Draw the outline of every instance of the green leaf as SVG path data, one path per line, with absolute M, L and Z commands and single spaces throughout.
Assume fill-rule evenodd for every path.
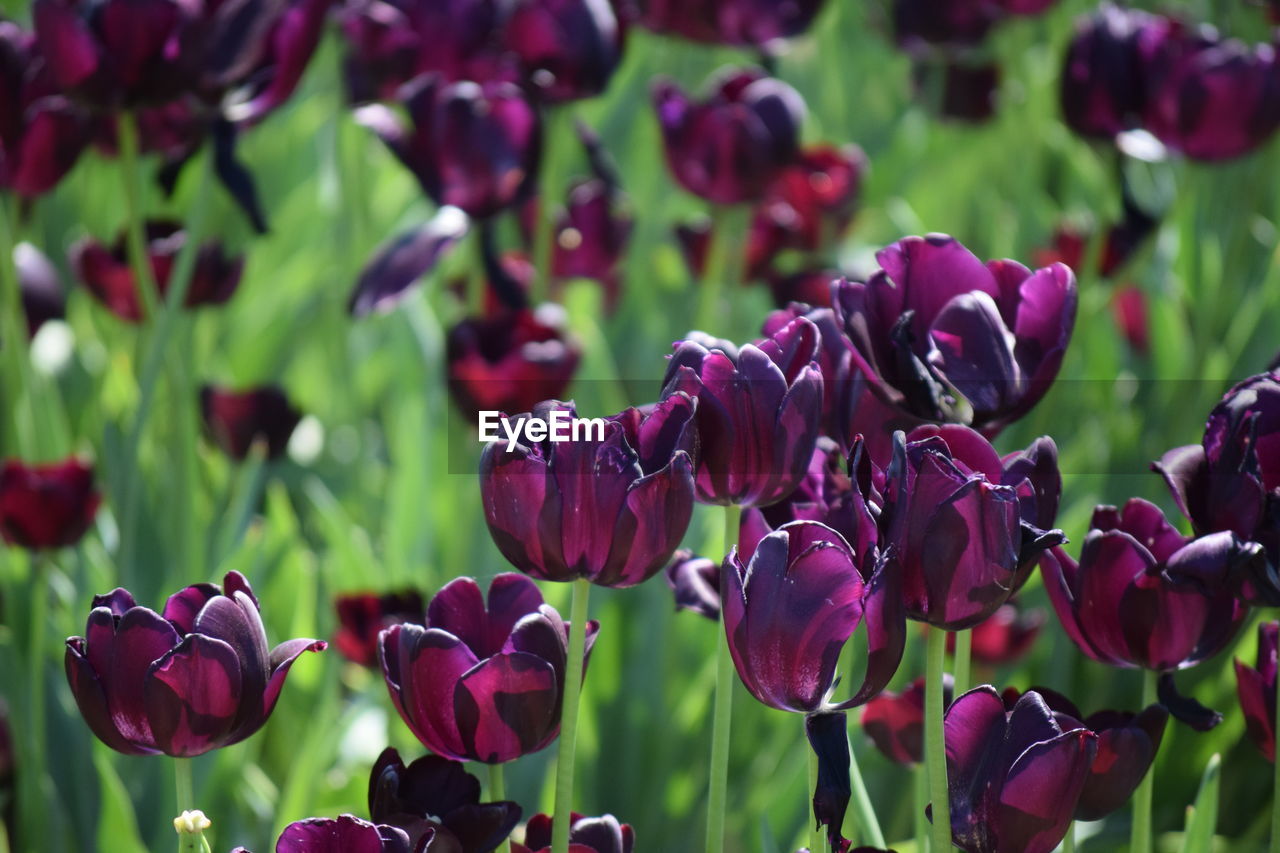
M 1194 804 L 1188 807 L 1186 829 L 1184 834 L 1183 853 L 1210 853 L 1213 845 L 1213 838 L 1217 822 L 1219 799 L 1221 759 L 1220 754 L 1215 753 L 1210 758 L 1206 765 Z

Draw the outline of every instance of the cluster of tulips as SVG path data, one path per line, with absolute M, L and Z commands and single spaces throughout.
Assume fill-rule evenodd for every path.
M 481 507 L 496 550 L 520 573 L 452 580 L 427 601 L 416 589 L 339 597 L 334 647 L 353 662 L 380 670 L 392 705 L 429 754 L 407 763 L 390 747 L 371 768 L 367 814 L 301 818 L 278 837 L 278 853 L 483 853 L 500 848 L 557 853 L 632 853 L 634 831 L 614 817 L 576 814 L 573 760 L 591 647 L 611 629 L 589 618 L 590 586 L 630 588 L 663 573 L 678 606 L 720 623 L 705 849 L 724 851 L 733 679 L 769 708 L 801 714 L 811 751 L 811 852 L 888 849 L 850 746 L 847 711 L 861 707 L 864 733 L 894 762 L 927 765 L 929 816 L 918 843 L 976 853 L 1044 853 L 1073 844 L 1073 820 L 1096 821 L 1133 802 L 1132 853 L 1152 851 L 1152 766 L 1169 720 L 1207 731 L 1223 716 L 1178 691 L 1173 673 L 1212 659 L 1236 639 L 1254 607 L 1280 607 L 1280 368 L 1243 380 L 1208 415 L 1202 444 L 1171 449 L 1153 464 L 1192 533 L 1143 498 L 1097 509 L 1078 547 L 1057 526 L 1062 481 L 1053 437 L 1002 455 L 992 443 L 1050 391 L 1073 335 L 1081 245 L 1034 270 L 1012 260 L 984 261 L 947 234 L 906 237 L 880 251 L 870 276 L 843 276 L 835 248 L 852 221 L 868 160 L 856 145 L 801 145 L 804 98 L 770 71 L 780 44 L 803 33 L 824 7 L 822 0 L 289 0 L 283 3 L 33 0 L 31 30 L 0 21 L 0 187 L 31 204 L 65 177 L 88 146 L 120 159 L 126 183 L 127 225 L 114 244 L 86 237 L 71 248 L 67 263 L 87 292 L 119 321 L 148 329 L 134 435 L 141 435 L 161 376 L 197 406 L 208 438 L 230 458 L 250 465 L 283 455 L 303 415 L 280 387 L 199 386 L 165 364 L 179 312 L 233 300 L 245 262 L 202 234 L 198 209 L 183 223 L 143 216 L 141 163 L 154 156 L 157 179 L 171 192 L 190 161 L 219 179 L 259 233 L 270 219 L 234 143 L 290 98 L 331 21 L 342 34 L 347 102 L 439 208 L 434 217 L 385 243 L 366 264 L 349 299 L 353 316 L 392 310 L 462 244 L 478 246 L 464 317 L 447 330 L 444 374 L 456 408 L 467 418 L 494 409 L 514 423 L 580 414 L 565 397 L 583 354 L 554 301 L 571 278 L 599 281 L 607 311 L 619 301 L 633 213 L 603 142 L 564 106 L 605 92 L 633 27 L 758 51 L 762 66 L 723 69 L 696 98 L 667 78 L 653 82 L 652 106 L 673 180 L 709 205 L 709 220 L 676 228 L 688 265 L 700 282 L 698 328 L 714 329 L 739 301 L 726 284 L 766 282 L 778 307 L 743 345 L 696 330 L 654 360 L 653 400 L 606 417 L 598 437 L 487 444 L 478 463 Z M 193 808 L 187 759 L 246 740 L 268 723 L 294 661 L 329 644 L 304 637 L 272 646 L 250 581 L 231 570 L 219 585 L 197 581 L 152 610 L 122 587 L 93 597 L 83 635 L 66 640 L 65 677 L 87 727 L 116 752 L 177 758 L 182 850 L 210 850 L 208 818 Z M 1271 46 L 1246 47 L 1174 18 L 1105 6 L 1082 24 L 1064 62 L 1061 105 L 1072 130 L 1134 150 L 1131 134 L 1143 129 L 1176 155 L 1212 161 L 1246 155 L 1280 128 L 1280 67 Z M 942 113 L 975 120 L 991 116 L 997 73 L 974 58 L 977 47 L 1005 16 L 1040 14 L 1048 2 L 894 2 L 894 37 L 928 73 L 943 73 Z M 1082 710 L 1055 689 L 970 685 L 970 661 L 1014 658 L 1032 644 L 1041 625 L 1012 602 L 1037 568 L 1065 635 L 1094 662 L 1143 670 L 1141 707 Z M 40 560 L 86 536 L 102 503 L 91 464 L 76 458 L 50 464 L 9 460 L 0 471 L 0 533 L 8 546 L 34 552 L 33 597 L 45 596 Z M 56 267 L 34 245 L 3 245 L 4 374 L 18 443 L 34 429 L 16 410 L 31 401 L 24 343 L 65 307 Z M 1241 710 L 1258 749 L 1275 761 L 1278 622 L 1260 626 L 1257 669 L 1236 662 Z M 555 815 L 526 815 L 504 792 L 501 765 L 557 744 Z M 1101 256 L 1105 276 L 1152 230 L 1153 220 L 1128 203 Z M 702 556 L 683 547 L 697 503 L 724 507 L 722 543 Z M 926 673 L 901 694 L 886 691 L 914 640 L 909 621 L 924 623 Z M 122 567 L 136 550 L 136 482 L 119 499 Z M 546 603 L 535 581 L 574 585 L 568 619 Z M 33 691 L 25 750 L 43 748 L 43 690 Z M 23 816 L 39 813 L 44 780 L 18 776 Z M 560 153 L 581 150 L 591 175 L 569 183 Z M 490 765 L 487 795 L 463 762 Z M 32 639 L 33 678 L 42 678 L 40 642 Z

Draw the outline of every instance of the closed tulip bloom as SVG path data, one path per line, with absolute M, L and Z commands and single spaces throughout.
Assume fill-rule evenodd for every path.
M 936 234 L 923 237 L 908 237 L 876 254 L 881 267 L 866 283 L 840 281 L 835 292 L 835 310 L 851 343 L 855 362 L 871 381 L 871 389 L 882 403 L 903 415 L 929 422 L 966 423 L 990 438 L 1027 413 L 1047 392 L 1060 367 L 1074 325 L 1077 301 L 1075 275 L 1059 263 L 1033 272 L 1010 259 L 983 263 L 952 237 Z M 856 430 L 869 436 L 870 427 Z
M 715 204 L 733 204 L 758 201 L 781 172 L 797 156 L 799 129 L 806 113 L 802 97 L 787 84 L 753 69 L 726 69 L 713 78 L 710 96 L 700 102 L 692 101 L 673 81 L 661 80 L 654 85 L 653 99 L 663 140 L 667 163 L 678 183 L 689 192 Z
M 481 496 L 490 533 L 505 558 L 521 571 L 537 579 L 567 582 L 581 577 L 601 586 L 628 587 L 643 582 L 666 566 L 683 538 L 691 518 L 694 499 L 693 463 L 691 455 L 695 451 L 694 402 L 684 394 L 674 394 L 644 413 L 634 407 L 604 420 L 603 429 L 566 441 L 527 441 L 510 448 L 502 440 L 486 445 L 480 461 Z M 574 405 L 550 401 L 534 406 L 531 418 L 550 422 L 561 412 L 566 424 L 578 420 Z
M 630 825 L 621 823 L 612 815 L 597 817 L 588 817 L 572 812 L 569 845 L 570 853 L 632 853 L 635 846 L 634 831 Z M 539 814 L 530 819 L 526 827 L 524 844 L 513 842 L 511 846 L 513 853 L 550 853 L 552 840 L 553 818 L 545 814 Z
M 894 762 L 904 765 L 922 764 L 924 760 L 924 726 L 925 678 L 916 678 L 900 693 L 885 691 L 868 702 L 863 708 L 861 722 L 864 731 L 881 753 Z M 944 707 L 950 704 L 954 686 L 949 675 L 944 675 L 945 681 L 943 695 Z
M 777 40 L 794 37 L 804 32 L 825 4 L 824 0 L 686 0 L 638 0 L 639 22 L 648 29 L 661 33 L 668 33 L 698 42 L 768 48 Z
M 13 260 L 17 273 L 23 309 L 29 335 L 33 337 L 41 326 L 48 321 L 65 317 L 65 296 L 61 278 L 56 268 L 46 255 L 30 243 L 23 242 L 14 247 Z
M 1001 606 L 989 617 L 971 630 L 971 656 L 974 661 L 989 666 L 1000 666 L 1016 662 L 1028 652 L 1034 643 L 1045 621 L 1045 611 L 1038 609 L 1022 611 L 1011 601 Z M 948 650 L 954 650 L 954 637 L 948 637 Z
M 810 462 L 820 426 L 823 390 L 822 376 L 816 362 L 820 337 L 815 324 L 800 316 L 759 343 L 736 348 L 731 344 L 695 336 L 678 344 L 667 369 L 662 397 L 682 392 L 698 400 L 697 421 L 700 448 L 696 480 L 698 501 L 722 505 L 765 506 L 787 497 L 802 480 Z
M 372 593 L 349 593 L 334 597 L 334 606 L 339 622 L 333 638 L 335 647 L 348 660 L 367 667 L 378 667 L 377 647 L 379 634 L 382 630 L 395 624 L 421 621 L 425 614 L 425 603 L 420 593 L 412 588 L 380 594 Z
M 862 704 L 882 690 L 896 670 L 903 648 L 905 631 L 891 567 L 863 565 L 842 536 L 820 522 L 798 521 L 786 524 L 762 539 L 746 565 L 735 546 L 722 564 L 721 589 L 722 612 L 729 648 L 741 680 L 756 699 L 771 707 L 792 712 L 838 711 Z M 843 646 L 865 620 L 867 637 L 867 666 L 862 684 L 851 698 L 838 703 L 830 700 L 836 668 Z
M 393 826 L 377 825 L 345 813 L 337 818 L 310 818 L 289 824 L 278 839 L 275 848 L 276 853 L 425 853 L 431 846 L 432 837 L 429 833 L 412 846 L 408 834 L 403 830 Z M 250 853 L 244 847 L 237 847 L 231 853 Z
M 81 240 L 70 251 L 70 263 L 77 277 L 95 298 L 121 319 L 136 323 L 144 319 L 143 301 L 129 261 L 125 235 L 121 233 L 114 246 L 108 247 L 90 238 Z M 240 282 L 244 264 L 244 256 L 229 257 L 220 243 L 209 241 L 199 247 L 184 301 L 185 308 L 224 304 L 233 296 Z M 148 262 L 162 298 L 168 293 L 177 259 L 187 240 L 186 234 L 176 222 L 154 221 L 146 225 Z
M 456 206 L 472 217 L 482 219 L 496 215 L 522 201 L 532 187 L 541 154 L 541 123 L 537 110 L 517 85 L 503 81 L 446 83 L 435 75 L 427 75 L 407 85 L 400 93 L 413 126 L 408 130 L 388 108 L 377 105 L 361 108 L 357 118 L 373 130 L 414 175 L 426 193 L 439 205 Z
M 16 460 L 7 460 L 0 470 L 0 535 L 8 545 L 33 550 L 53 549 L 74 545 L 81 539 L 93 521 L 102 498 L 94 484 L 93 466 L 73 457 L 62 462 L 39 465 L 28 465 Z
M 1258 547 L 1239 542 L 1229 531 L 1197 538 L 1185 537 L 1175 530 L 1156 506 L 1135 497 L 1121 509 L 1105 505 L 1096 508 L 1078 563 L 1058 547 L 1045 553 L 1040 562 L 1048 595 L 1069 637 L 1088 657 L 1114 666 L 1138 667 L 1165 672 L 1192 666 L 1220 652 L 1236 634 L 1248 610 L 1228 588 L 1172 578 L 1180 573 L 1196 578 L 1228 571 L 1233 564 L 1253 557 Z
M 764 233 L 751 236 L 750 245 L 767 245 L 773 253 L 787 249 L 814 252 L 836 241 L 853 219 L 868 164 L 865 154 L 855 145 L 843 147 L 819 146 L 803 149 L 794 163 L 785 167 L 769 187 L 753 218 L 752 229 Z M 768 259 L 756 259 L 750 266 L 755 269 Z
M 1088 779 L 1098 748 L 1098 737 L 1078 722 L 1057 717 L 1038 693 L 1029 690 L 1009 709 L 994 688 L 984 685 L 957 698 L 946 712 L 944 727 L 953 843 L 968 853 L 1050 853 L 1065 835 Z
M 84 637 L 68 638 L 65 660 L 68 680 L 82 715 L 95 735 L 114 750 L 133 755 L 161 753 L 178 757 L 194 756 L 241 741 L 260 729 L 273 710 L 291 665 L 302 653 L 327 648 L 323 640 L 293 639 L 269 650 L 256 599 L 246 579 L 235 571 L 226 574 L 222 588 L 208 583 L 193 585 L 169 597 L 161 614 L 136 604 L 130 593 L 122 588 L 94 598 Z
M 609 0 L 519 0 L 505 23 L 503 34 L 506 48 L 517 57 L 524 72 L 532 82 L 545 102 L 554 104 L 591 97 L 604 91 L 621 59 L 625 30 Z
M 560 307 L 548 304 L 534 310 L 497 308 L 485 316 L 464 319 L 447 333 L 445 347 L 448 386 L 454 402 L 466 417 L 474 419 L 479 411 L 528 412 L 540 401 L 562 397 L 573 378 L 581 357 L 581 347 L 565 330 L 565 315 Z
M 369 813 L 374 823 L 399 827 L 408 834 L 411 845 L 417 845 L 425 838 L 431 841 L 427 849 L 449 851 L 453 853 L 488 853 L 503 843 L 520 819 L 521 807 L 513 801 L 481 803 L 481 787 L 477 778 L 466 771 L 461 763 L 433 755 L 420 757 L 406 766 L 394 748 L 387 748 L 374 764 L 369 781 Z
M 1248 736 L 1268 761 L 1275 762 L 1276 733 L 1275 728 L 1277 692 L 1276 686 L 1277 668 L 1277 646 L 1280 635 L 1280 622 L 1269 622 L 1258 625 L 1258 652 L 1256 669 L 1245 665 L 1238 658 L 1234 661 L 1239 701 L 1244 715 Z
M 206 45 L 197 6 L 173 0 L 106 0 L 100 3 L 83 0 L 36 0 L 32 12 L 38 44 L 59 87 L 94 107 L 109 110 L 125 109 L 172 100 L 187 91 L 195 82 L 199 61 Z
M 1117 288 L 1112 299 L 1112 313 L 1117 327 L 1133 351 L 1145 357 L 1150 354 L 1150 325 L 1148 317 L 1147 298 L 1142 288 L 1132 284 L 1124 284 Z
M 565 212 L 557 224 L 552 263 L 555 278 L 562 281 L 574 278 L 587 278 L 600 282 L 604 288 L 606 308 L 611 310 L 616 307 L 621 294 L 620 265 L 630 239 L 634 224 L 632 216 L 624 209 L 620 191 L 598 178 L 575 183 L 570 189 Z
M 927 53 L 932 45 L 959 48 L 980 44 L 992 27 L 1002 16 L 1003 10 L 999 3 L 988 0 L 895 0 L 892 11 L 895 38 L 900 46 L 911 53 Z
M 288 400 L 281 388 L 271 385 L 239 391 L 205 384 L 200 390 L 199 401 L 202 418 L 206 431 L 215 444 L 230 457 L 237 460 L 246 459 L 255 442 L 263 442 L 267 457 L 273 459 L 283 454 L 295 428 L 301 419 L 301 414 Z
M 547 747 L 559 733 L 568 644 L 568 626 L 543 599 L 534 583 L 521 575 L 510 573 L 497 576 L 490 585 L 487 609 L 480 588 L 471 578 L 460 578 L 445 586 L 429 604 L 427 626 L 407 624 L 390 627 L 381 634 L 379 654 L 386 683 L 398 713 L 426 748 L 449 759 L 502 763 Z M 588 654 L 599 627 L 593 620 L 585 628 Z

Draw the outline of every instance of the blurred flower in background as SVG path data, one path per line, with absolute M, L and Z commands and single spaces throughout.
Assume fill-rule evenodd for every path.
M 95 485 L 93 466 L 75 457 L 57 463 L 28 465 L 17 460 L 7 460 L 0 470 L 0 535 L 7 544 L 30 550 L 54 549 L 74 545 L 82 538 L 92 523 L 102 498 Z
M 1276 736 L 1275 726 L 1277 693 L 1276 685 L 1277 669 L 1277 648 L 1280 637 L 1280 622 L 1266 622 L 1259 625 L 1257 667 L 1249 667 L 1238 659 L 1234 661 L 1239 702 L 1244 715 L 1248 736 L 1263 755 L 1272 763 L 1276 760 L 1275 752 Z
M 333 638 L 334 647 L 350 661 L 370 668 L 378 666 L 378 636 L 382 630 L 392 625 L 407 622 L 421 622 L 425 616 L 425 600 L 416 589 L 403 589 L 380 594 L 364 592 L 349 593 L 335 596 L 334 607 L 339 623 Z
M 570 849 L 574 853 L 633 853 L 635 846 L 635 836 L 631 825 L 620 823 L 614 816 L 588 817 L 573 812 L 571 816 L 572 823 L 569 835 Z M 524 843 L 512 842 L 512 853 L 549 853 L 551 847 L 553 819 L 546 814 L 537 814 L 528 821 L 525 830 Z
M 301 413 L 290 403 L 282 389 L 274 385 L 238 390 L 205 384 L 199 391 L 199 406 L 207 434 L 222 451 L 235 460 L 245 460 L 256 442 L 262 442 L 268 459 L 275 459 L 283 453 L 295 428 L 301 419 Z

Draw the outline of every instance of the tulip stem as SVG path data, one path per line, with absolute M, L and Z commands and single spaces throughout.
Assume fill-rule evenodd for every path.
M 14 255 L 15 231 L 11 225 L 8 199 L 0 196 L 0 315 L 3 319 L 3 326 L 0 330 L 0 359 L 2 359 L 7 397 L 5 403 L 13 415 L 13 425 L 17 448 L 24 457 L 33 445 L 36 428 L 32 414 L 33 406 L 21 406 L 22 389 L 29 386 L 27 374 L 28 362 L 25 356 L 26 349 L 27 327 L 24 323 L 25 314 L 21 299 L 21 286 Z
M 696 319 L 698 329 L 707 333 L 717 326 L 723 328 L 725 334 L 732 334 L 734 296 L 730 289 L 738 283 L 737 266 L 733 260 L 745 251 L 741 225 L 742 219 L 740 212 L 731 207 L 715 206 L 712 211 L 709 241 L 700 288 L 700 296 Z M 729 291 L 729 309 L 723 313 L 720 305 L 722 293 Z
M 1273 798 L 1271 818 L 1271 826 L 1269 846 L 1269 853 L 1280 853 L 1280 756 L 1273 755 Z M 1277 699 L 1275 716 L 1276 726 L 1273 730 L 1273 734 L 1280 730 L 1280 677 L 1276 677 L 1276 687 Z
M 566 154 L 565 150 L 573 131 L 573 116 L 569 110 L 561 106 L 552 106 L 546 110 L 542 154 L 537 186 L 538 196 L 538 216 L 533 245 L 534 274 L 530 297 L 530 305 L 537 306 L 548 299 L 553 273 L 558 204 L 563 190 L 563 165 Z
M 126 111 L 119 114 L 117 121 L 117 132 L 119 156 L 124 186 L 126 221 L 125 225 L 129 264 L 133 275 L 135 289 L 141 301 L 145 321 L 154 321 L 161 301 L 158 284 L 148 256 L 145 227 L 141 203 L 142 187 L 139 166 L 139 134 L 136 119 L 133 113 Z
M 931 626 L 927 632 L 925 717 L 925 742 L 932 813 L 932 853 L 943 853 L 952 849 L 948 786 L 943 719 L 944 697 L 944 672 L 947 632 Z
M 818 758 L 815 751 L 811 749 L 808 752 L 808 788 L 806 792 L 805 815 L 808 827 L 809 845 L 809 853 L 825 853 L 826 849 L 821 825 L 812 813 L 808 798 L 817 790 L 818 776 Z
M 953 696 L 959 696 L 968 690 L 971 668 L 971 652 L 972 634 L 970 630 L 955 631 L 955 648 L 953 658 Z
M 176 811 L 179 813 L 195 809 L 194 800 L 191 762 L 189 758 L 175 757 L 173 761 L 176 798 Z
M 1131 833 L 1130 853 L 1151 853 L 1152 845 L 1152 810 L 1154 771 L 1154 758 L 1152 766 L 1147 772 L 1135 792 L 1133 800 L 1134 809 Z M 1140 708 L 1148 707 L 1157 701 L 1157 673 L 1152 670 L 1143 670 L 1142 698 Z
M 489 764 L 489 801 L 494 802 L 502 802 L 506 800 L 504 778 L 504 768 L 502 763 Z M 509 836 L 500 844 L 498 849 L 504 853 L 511 853 L 511 844 Z
M 29 679 L 28 711 L 29 715 L 27 749 L 23 757 L 28 763 L 19 777 L 24 780 L 19 792 L 24 798 L 22 810 L 25 849 L 36 850 L 47 837 L 45 817 L 48 810 L 48 801 L 45 795 L 46 776 L 45 763 L 46 757 L 45 660 L 44 636 L 48 618 L 49 592 L 49 558 L 46 552 L 31 552 L 31 588 L 28 655 Z
M 1073 820 L 1068 826 L 1063 840 L 1061 846 L 1061 853 L 1075 853 L 1075 824 Z
M 926 818 L 926 809 L 929 799 L 929 779 L 926 764 L 920 764 L 913 768 L 915 799 L 914 828 L 917 853 L 928 853 L 930 841 L 929 834 L 929 824 Z
M 851 788 L 853 806 L 859 824 L 863 839 L 873 847 L 886 848 L 885 839 L 862 776 L 855 751 L 851 742 L 849 748 Z
M 590 588 L 589 580 L 581 578 L 574 581 L 570 614 L 569 643 L 565 672 L 566 678 L 563 695 L 561 728 L 558 747 L 555 794 L 555 810 L 552 835 L 552 853 L 568 853 L 572 806 L 576 736 L 582 683 L 584 678 L 585 638 Z
M 728 647 L 727 635 L 717 640 L 716 665 L 716 678 L 709 780 L 706 844 L 706 853 L 722 853 L 724 848 L 726 799 L 732 708 L 734 665 Z M 741 506 L 730 505 L 725 507 L 725 524 L 721 550 L 727 552 L 738 539 L 741 514 Z

